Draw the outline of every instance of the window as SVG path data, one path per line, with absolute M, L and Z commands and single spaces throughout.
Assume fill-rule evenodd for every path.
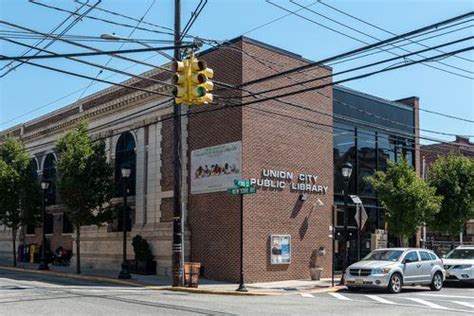
M 421 251 L 419 252 L 421 260 L 424 261 L 431 261 L 432 259 L 429 253 L 424 251 Z
M 53 234 L 53 228 L 54 218 L 53 214 L 45 214 L 45 222 L 44 224 L 45 234 Z
M 26 233 L 27 235 L 31 235 L 35 234 L 35 225 L 31 224 L 27 224 L 26 227 Z
M 437 256 L 433 253 L 429 253 L 430 256 L 432 260 L 438 260 Z
M 411 251 L 405 256 L 404 260 L 407 262 L 415 262 L 419 261 L 419 259 L 416 251 Z
M 30 170 L 31 176 L 36 182 L 38 179 L 38 164 L 36 159 L 34 158 L 30 160 Z
M 378 151 L 378 170 L 386 171 L 387 167 L 387 161 L 395 161 L 395 141 L 393 137 L 383 133 L 377 133 Z
M 355 193 L 355 184 L 356 160 L 356 156 L 355 129 L 353 126 L 336 122 L 334 122 L 333 135 L 334 180 L 334 194 L 342 194 L 344 187 L 344 180 L 341 173 L 341 168 L 345 162 L 350 162 L 353 166 L 353 174 L 349 186 L 349 192 Z
M 62 233 L 66 234 L 69 233 L 73 233 L 73 226 L 66 213 L 63 213 L 63 229 Z
M 372 187 L 366 178 L 369 176 L 373 175 L 376 169 L 377 158 L 376 157 L 376 139 L 375 132 L 373 131 L 357 128 L 357 144 L 358 164 L 357 173 L 358 181 L 358 191 L 359 195 L 364 196 L 375 196 L 375 193 Z
M 128 180 L 127 186 L 128 190 L 128 195 L 135 196 L 136 170 L 136 156 L 135 149 L 136 145 L 133 136 L 130 132 L 122 133 L 118 140 L 116 147 L 115 158 L 115 174 L 116 192 L 116 196 L 123 196 L 123 184 L 121 174 L 121 167 L 125 165 L 131 168 L 131 174 Z
M 43 181 L 49 181 L 49 186 L 45 196 L 46 200 L 46 205 L 54 205 L 56 202 L 56 187 L 55 183 L 56 181 L 56 160 L 54 155 L 51 153 L 46 156 L 43 167 Z

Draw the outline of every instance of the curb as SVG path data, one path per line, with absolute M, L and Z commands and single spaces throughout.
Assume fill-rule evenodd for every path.
M 331 287 L 318 289 L 309 290 L 308 293 L 323 293 L 338 292 L 346 289 L 346 286 L 333 286 L 335 287 Z
M 114 283 L 119 284 L 137 287 L 144 287 L 150 284 L 144 284 L 139 282 L 129 281 L 122 280 L 104 277 L 85 275 L 78 275 L 60 272 L 56 271 L 44 270 L 35 270 L 24 268 L 13 267 L 5 266 L 0 265 L 0 269 L 13 271 L 24 272 L 39 274 L 56 276 L 60 276 L 66 278 L 72 279 L 87 280 L 102 282 Z
M 163 290 L 179 292 L 184 292 L 200 294 L 224 295 L 235 296 L 264 296 L 271 295 L 273 294 L 268 293 L 264 293 L 242 292 L 232 291 L 218 290 L 202 289 L 198 288 L 178 287 L 164 287 L 166 288 L 161 288 L 158 290 Z

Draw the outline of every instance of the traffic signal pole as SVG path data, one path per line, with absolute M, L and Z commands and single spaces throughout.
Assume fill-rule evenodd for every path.
M 182 154 L 181 133 L 181 108 L 174 99 L 173 103 L 174 123 L 174 188 L 173 233 L 172 256 L 172 269 L 173 273 L 172 282 L 173 286 L 184 286 L 184 275 L 183 271 L 184 259 L 183 238 L 184 238 L 183 216 L 181 198 L 182 170 L 181 158 Z M 181 42 L 180 17 L 180 0 L 175 0 L 174 43 L 175 47 L 174 52 L 175 61 L 181 61 L 181 52 L 179 47 Z M 173 63 L 175 64 L 173 71 L 176 72 L 177 63 Z

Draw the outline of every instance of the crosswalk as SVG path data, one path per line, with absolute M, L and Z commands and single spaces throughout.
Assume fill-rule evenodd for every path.
M 305 298 L 329 298 L 341 301 L 374 304 L 381 304 L 401 306 L 416 307 L 433 309 L 437 310 L 456 311 L 471 313 L 474 315 L 474 292 L 468 290 L 467 295 L 453 295 L 443 294 L 421 293 L 411 293 L 395 295 L 385 294 L 375 295 L 377 294 L 367 294 L 362 292 L 358 293 L 337 292 L 321 293 L 300 293 L 301 296 Z

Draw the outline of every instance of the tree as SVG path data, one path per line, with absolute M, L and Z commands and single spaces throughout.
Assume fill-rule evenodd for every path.
M 435 195 L 435 188 L 430 186 L 424 181 L 416 175 L 416 173 L 408 164 L 406 160 L 402 160 L 396 164 L 388 160 L 388 167 L 386 172 L 378 171 L 372 176 L 367 178 L 377 192 L 380 200 L 385 208 L 385 219 L 388 224 L 389 231 L 397 235 L 402 246 L 407 246 L 409 237 L 414 235 L 419 227 L 424 223 L 428 223 L 432 221 L 434 215 L 439 211 L 442 197 Z
M 450 233 L 452 242 L 454 237 L 462 231 L 467 220 L 474 218 L 474 162 L 468 158 L 458 154 L 451 154 L 446 157 L 439 158 L 430 166 L 428 174 L 428 180 L 436 189 L 437 194 L 443 196 L 443 201 L 441 205 L 441 210 L 436 216 L 432 226 L 436 229 Z
M 27 151 L 22 143 L 11 136 L 7 136 L 0 146 L 0 193 L 0 219 L 3 224 L 11 229 L 12 233 L 13 259 L 14 266 L 16 266 L 16 239 L 18 230 L 22 227 L 29 224 L 35 224 L 39 216 L 40 204 L 40 190 L 39 185 L 31 169 L 30 161 L 31 159 Z
M 76 238 L 76 251 L 77 273 L 81 274 L 80 257 L 80 227 L 84 225 L 100 225 L 109 219 L 111 212 L 107 206 L 113 196 L 114 191 L 113 180 L 112 181 L 113 170 L 107 161 L 105 151 L 105 146 L 103 142 L 96 142 L 91 139 L 87 132 L 87 125 L 82 123 L 75 129 L 68 132 L 60 138 L 57 144 L 59 159 L 57 164 L 59 176 L 58 183 L 58 189 L 68 217 L 75 228 Z

